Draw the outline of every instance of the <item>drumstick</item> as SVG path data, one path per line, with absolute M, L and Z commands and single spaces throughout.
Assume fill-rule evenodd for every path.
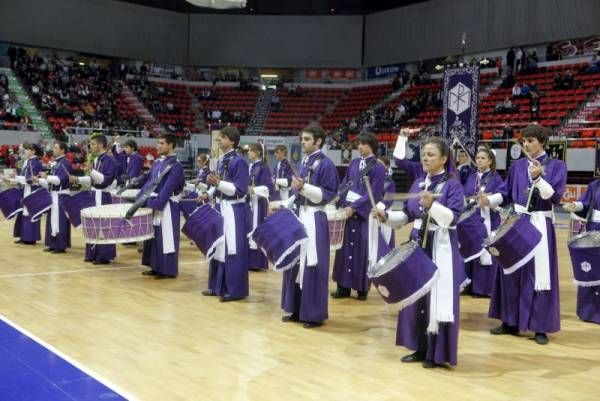
M 376 204 L 372 190 L 369 177 L 366 174 L 363 178 L 368 195 L 373 209 L 376 209 Z
M 384 200 L 406 200 L 420 197 L 420 193 L 386 193 L 384 196 Z M 435 194 L 431 194 L 433 198 L 436 198 L 441 197 L 442 194 L 434 193 Z

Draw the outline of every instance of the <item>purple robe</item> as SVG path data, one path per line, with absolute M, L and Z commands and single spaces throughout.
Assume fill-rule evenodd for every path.
M 69 180 L 69 175 L 72 174 L 72 166 L 69 160 L 62 156 L 55 160 L 55 164 L 51 168 L 49 175 L 58 177 L 60 181 L 59 185 L 48 184 L 48 190 L 50 193 L 57 192 L 58 198 L 58 231 L 54 237 L 52 234 L 52 227 L 51 220 L 52 210 L 47 214 L 45 236 L 45 246 L 50 249 L 62 251 L 71 246 L 71 225 L 65 212 L 61 204 L 70 197 L 69 190 L 70 185 Z
M 389 194 L 396 193 L 396 189 L 395 182 L 393 179 L 393 174 L 390 169 L 390 171 L 386 173 L 386 177 L 384 183 L 384 195 Z M 395 248 L 395 231 L 390 228 L 389 239 L 387 242 L 387 247 L 391 250 Z M 386 211 L 391 209 L 394 202 L 393 200 L 387 200 L 382 202 Z M 387 229 L 384 228 L 385 226 L 381 225 L 382 233 L 382 238 L 385 239 L 387 234 L 386 235 Z
M 213 258 L 209 265 L 208 288 L 218 295 L 237 299 L 247 297 L 249 293 L 248 260 L 248 235 L 250 227 L 250 219 L 251 213 L 249 205 L 245 200 L 247 194 L 249 182 L 248 165 L 246 161 L 234 151 L 230 151 L 219 160 L 216 172 L 222 180 L 232 183 L 235 187 L 235 194 L 231 197 L 216 189 L 214 196 L 219 202 L 224 199 L 236 203 L 232 204 L 235 222 L 236 253 L 230 255 L 226 245 L 225 254 L 225 262 L 221 262 Z M 217 210 L 221 211 L 221 204 L 216 205 Z
M 553 222 L 551 218 L 546 217 L 546 232 L 549 252 L 550 276 L 550 290 L 534 291 L 535 277 L 535 264 L 533 259 L 512 274 L 506 275 L 498 268 L 490 302 L 489 317 L 499 319 L 507 325 L 516 327 L 521 331 L 529 331 L 544 333 L 551 333 L 560 330 L 560 315 L 558 269 L 556 239 Z M 549 183 L 554 190 L 554 194 L 548 200 L 544 200 L 539 196 L 532 196 L 532 211 L 552 211 L 553 206 L 559 204 L 565 188 L 567 176 L 567 169 L 565 163 L 559 160 L 550 160 L 546 161 L 547 155 L 543 154 L 538 160 L 545 165 L 545 174 L 543 179 Z M 523 206 L 527 204 L 529 183 L 528 172 L 528 160 L 524 158 L 512 163 L 505 184 L 504 204 L 514 203 Z
M 457 365 L 457 354 L 460 314 L 459 302 L 460 286 L 464 279 L 464 270 L 463 261 L 458 248 L 458 237 L 455 229 L 449 229 L 452 256 L 453 292 L 452 298 L 454 322 L 439 323 L 438 334 L 426 333 L 429 322 L 430 296 L 429 294 L 399 312 L 396 340 L 396 344 L 417 351 L 424 352 L 426 359 L 439 364 L 446 363 Z M 451 226 L 455 226 L 463 209 L 464 203 L 464 195 L 462 186 L 457 178 L 449 178 L 440 190 L 441 195 L 436 201 L 452 211 L 454 217 Z M 419 204 L 419 198 L 408 199 L 405 205 L 404 211 L 411 221 L 422 217 L 422 209 Z M 431 258 L 434 239 L 434 231 L 428 231 L 426 252 Z M 415 181 L 411 187 L 410 192 L 415 193 L 422 192 L 424 176 Z M 441 180 L 444 174 L 439 174 L 431 178 L 430 190 L 434 189 Z M 412 240 L 418 240 L 419 233 L 417 229 L 413 229 L 410 235 Z
M 351 182 L 348 192 L 351 196 L 347 196 L 340 203 L 341 208 L 350 207 L 356 212 L 346 222 L 344 233 L 344 241 L 342 247 L 336 251 L 332 277 L 339 287 L 351 288 L 359 292 L 368 292 L 370 284 L 367 275 L 368 264 L 369 234 L 369 218 L 372 207 L 364 182 L 360 177 L 361 171 L 359 167 L 362 159 L 358 158 L 351 161 L 345 177 L 342 181 L 341 186 Z M 371 163 L 375 163 L 367 175 L 370 181 L 375 202 L 380 202 L 383 198 L 386 173 L 384 165 L 378 162 L 374 155 L 365 160 L 365 166 Z M 350 197 L 361 196 L 351 202 Z
M 102 183 L 95 183 L 92 181 L 93 194 L 95 195 L 96 191 L 102 191 L 101 196 L 101 201 L 100 205 L 108 204 L 112 204 L 112 197 L 110 192 L 106 192 L 108 188 L 116 178 L 116 163 L 113 157 L 105 153 L 103 153 L 94 160 L 94 169 L 104 175 Z M 107 263 L 116 257 L 116 244 L 105 244 L 101 245 L 97 244 L 86 244 L 85 260 L 90 261 L 95 261 L 101 263 Z
M 25 211 L 25 206 L 23 211 L 17 214 L 13 233 L 14 237 L 19 237 L 22 242 L 32 243 L 41 240 L 41 221 L 39 220 L 32 222 L 31 216 Z M 27 183 L 23 189 L 23 197 L 40 188 L 38 185 L 33 185 L 32 177 L 37 177 L 43 168 L 41 161 L 35 156 L 33 158 L 27 159 L 21 169 L 20 174 L 25 177 Z
M 413 182 L 418 179 L 426 176 L 421 163 L 410 160 L 394 158 L 394 162 L 399 169 L 405 171 L 409 177 L 412 183 Z
M 269 194 L 273 193 L 273 183 L 268 166 L 261 160 L 251 164 L 249 176 L 250 180 L 250 185 L 254 187 L 259 186 L 265 186 L 269 189 Z M 268 204 L 268 198 L 264 198 L 254 194 L 250 194 L 251 218 L 253 223 L 256 218 L 257 226 L 261 224 L 267 216 Z M 251 242 L 249 250 L 249 264 L 248 266 L 250 270 L 268 270 L 268 261 L 264 252 L 260 249 L 253 249 Z
M 126 175 L 128 180 L 138 177 L 143 173 L 144 161 L 143 157 L 136 152 L 133 153 L 126 157 L 125 170 Z
M 472 175 L 477 173 L 477 171 L 474 167 L 469 164 L 462 164 L 464 165 L 457 166 L 457 172 L 460 179 L 461 184 L 464 186 Z
M 288 182 L 286 187 L 279 187 L 275 190 L 271 192 L 271 200 L 276 201 L 282 199 L 282 191 L 288 193 L 293 175 L 293 170 L 288 159 L 283 159 L 277 163 L 273 176 L 273 181 L 276 185 L 276 179 L 284 179 Z
M 126 174 L 127 167 L 126 169 L 128 155 L 124 151 L 120 151 L 120 146 L 114 145 L 113 144 L 111 153 L 113 158 L 115 162 L 115 176 L 117 179 L 118 185 L 123 185 L 127 179 L 123 175 Z
M 315 266 L 305 266 L 301 290 L 296 282 L 300 266 L 298 264 L 283 273 L 282 298 L 281 306 L 284 311 L 297 315 L 302 322 L 322 322 L 328 318 L 328 290 L 330 255 L 329 232 L 326 213 L 320 210 L 315 212 L 316 249 L 318 261 Z M 310 170 L 310 179 L 306 183 L 319 187 L 322 193 L 321 203 L 315 204 L 296 191 L 291 191 L 296 197 L 296 204 L 300 207 L 319 207 L 328 204 L 336 195 L 339 179 L 336 168 L 332 161 L 319 151 L 307 157 L 306 163 L 300 162 L 298 170 L 301 178 L 306 180 Z
M 576 311 L 577 315 L 581 320 L 589 322 L 600 323 L 600 286 L 591 286 L 591 287 L 577 286 L 577 306 Z M 578 201 L 583 204 L 582 214 L 586 216 L 590 207 L 594 210 L 600 210 L 600 180 L 596 180 L 588 185 L 588 188 Z M 600 231 L 600 222 L 596 221 L 588 221 L 586 225 L 586 231 Z M 593 202 L 592 199 L 592 191 L 593 193 Z
M 465 263 L 465 271 L 471 282 L 471 293 L 483 296 L 491 296 L 498 266 L 497 262 L 492 257 L 491 265 L 483 265 L 479 257 Z M 475 196 L 482 188 L 484 193 L 491 194 L 498 193 L 503 187 L 503 180 L 499 174 L 495 171 L 487 171 L 478 179 L 478 171 L 473 171 L 468 177 L 464 185 L 465 196 Z M 499 227 L 501 220 L 499 212 L 491 209 L 488 213 L 480 209 L 480 214 L 487 227 L 488 223 L 491 231 L 495 231 Z
M 157 196 L 149 198 L 146 204 L 147 207 L 153 209 L 154 221 L 154 238 L 145 241 L 142 263 L 148 266 L 156 273 L 174 277 L 178 275 L 178 259 L 180 236 L 180 219 L 179 202 L 173 198 L 183 190 L 185 183 L 183 167 L 174 154 L 165 158 L 161 158 L 153 164 L 148 179 L 140 192 L 142 193 L 155 183 L 159 175 L 168 165 L 172 166 L 168 173 L 164 176 L 153 191 Z M 165 252 L 164 247 L 164 241 L 172 241 L 167 236 L 169 230 L 164 232 L 165 225 L 170 225 L 170 231 L 172 235 L 173 251 Z M 163 221 L 167 216 L 167 207 L 170 219 Z

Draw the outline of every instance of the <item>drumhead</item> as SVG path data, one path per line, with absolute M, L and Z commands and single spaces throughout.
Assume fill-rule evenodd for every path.
M 81 210 L 81 217 L 89 217 L 93 218 L 97 217 L 112 218 L 124 218 L 126 213 L 132 205 L 130 204 L 106 204 L 108 205 L 95 206 L 87 208 Z M 140 216 L 145 215 L 152 214 L 152 209 L 148 208 L 139 208 L 133 216 Z
M 460 215 L 459 222 L 461 222 L 465 220 L 470 217 L 477 212 L 478 214 L 480 211 L 480 209 L 476 207 L 472 207 L 472 208 L 466 211 L 465 211 Z
M 345 220 L 348 218 L 344 209 L 331 209 L 327 208 L 326 207 L 325 212 L 327 216 L 327 220 L 332 221 L 341 220 Z
M 515 214 L 507 218 L 503 224 L 498 229 L 493 237 L 496 239 L 498 239 L 505 235 L 519 219 L 522 215 Z
M 584 233 L 579 234 L 570 239 L 567 243 L 569 247 L 580 248 L 595 248 L 600 247 L 600 231 L 589 231 Z
M 385 274 L 395 268 L 409 257 L 419 246 L 417 242 L 413 241 L 409 241 L 392 250 L 378 261 L 369 272 L 368 277 L 378 277 Z

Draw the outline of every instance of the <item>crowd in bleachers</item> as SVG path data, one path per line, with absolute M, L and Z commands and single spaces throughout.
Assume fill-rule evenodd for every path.
M 85 128 L 93 128 L 119 130 L 132 130 L 139 131 L 142 127 L 142 121 L 121 97 L 122 83 L 114 79 L 108 65 L 102 65 L 95 60 L 86 63 L 80 62 L 71 57 L 67 58 L 60 58 L 56 56 L 40 56 L 19 52 L 17 57 L 13 63 L 13 68 L 31 95 L 33 101 L 52 126 L 56 135 L 60 136 L 64 128 L 69 126 Z
M 9 130 L 17 130 L 22 131 L 29 130 L 33 130 L 30 119 L 26 111 L 21 104 L 14 93 L 10 90 L 8 77 L 4 73 L 0 72 L 0 129 Z

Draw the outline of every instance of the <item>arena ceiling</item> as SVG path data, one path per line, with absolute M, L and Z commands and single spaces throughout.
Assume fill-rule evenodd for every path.
M 126 2 L 173 11 L 185 13 L 253 14 L 274 15 L 364 15 L 379 11 L 396 8 L 426 1 L 429 0 L 248 0 L 246 8 L 223 11 L 194 6 L 184 0 L 119 0 Z

